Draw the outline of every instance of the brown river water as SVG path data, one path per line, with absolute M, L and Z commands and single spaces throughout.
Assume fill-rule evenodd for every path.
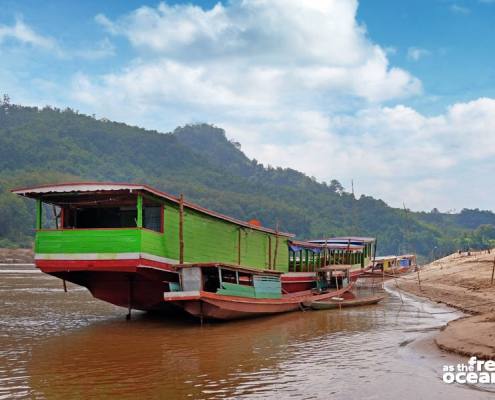
M 402 294 L 404 304 L 395 290 L 380 305 L 341 310 L 296 312 L 272 317 L 224 323 L 210 323 L 200 326 L 195 320 L 180 318 L 167 318 L 134 311 L 132 321 L 125 321 L 126 310 L 93 299 L 85 289 L 70 284 L 68 293 L 64 293 L 60 280 L 41 273 L 27 265 L 7 266 L 0 267 L 0 399 L 31 398 L 49 399 L 90 398 L 211 399 L 215 398 L 290 399 L 487 399 L 495 395 L 479 389 L 442 383 L 441 377 L 442 365 L 467 361 L 462 358 L 443 353 L 434 346 L 432 338 L 438 328 L 460 315 L 444 307 Z

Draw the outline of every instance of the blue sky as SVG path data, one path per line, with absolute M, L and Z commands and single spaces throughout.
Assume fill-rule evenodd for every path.
M 166 132 L 181 124 L 206 121 L 225 128 L 228 136 L 240 142 L 247 155 L 274 166 L 293 167 L 326 182 L 336 177 L 347 187 L 353 178 L 357 191 L 379 197 L 393 205 L 428 210 L 434 207 L 447 210 L 475 207 L 493 209 L 494 190 L 486 184 L 495 171 L 495 41 L 495 0 L 414 0 L 402 1 L 368 0 L 276 0 L 164 2 L 122 1 L 48 2 L 3 0 L 0 18 L 0 92 L 9 93 L 13 101 L 21 104 L 68 106 L 86 113 Z

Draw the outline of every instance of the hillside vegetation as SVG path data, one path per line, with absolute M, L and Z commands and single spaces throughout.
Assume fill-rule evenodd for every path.
M 377 236 L 379 254 L 416 252 L 425 258 L 437 257 L 460 248 L 483 248 L 495 243 L 495 214 L 489 211 L 463 210 L 458 214 L 444 214 L 435 209 L 428 213 L 417 213 L 390 207 L 383 201 L 364 195 L 357 200 L 335 180 L 328 183 L 320 182 L 292 169 L 273 168 L 248 159 L 241 149 L 240 144 L 230 141 L 222 129 L 208 124 L 187 125 L 176 129 L 170 133 L 161 133 L 80 114 L 70 109 L 62 110 L 46 107 L 42 109 L 13 105 L 5 100 L 0 106 L 0 247 L 19 246 L 31 246 L 34 222 L 34 205 L 30 201 L 11 194 L 10 188 L 36 184 L 88 180 L 146 183 L 172 194 L 184 193 L 187 199 L 217 211 L 246 220 L 254 218 L 261 220 L 264 225 L 273 227 L 278 223 L 281 230 L 293 232 L 302 239 L 334 235 Z

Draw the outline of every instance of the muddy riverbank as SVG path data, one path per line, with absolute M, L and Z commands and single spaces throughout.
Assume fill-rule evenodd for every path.
M 33 250 L 29 249 L 18 249 L 0 248 L 0 264 L 12 264 L 33 263 L 34 261 L 34 255 Z
M 495 253 L 491 252 L 478 252 L 458 254 L 454 254 L 436 261 L 423 267 L 419 274 L 410 274 L 397 280 L 400 289 L 431 300 L 451 306 L 471 315 L 448 323 L 446 327 L 436 336 L 435 341 L 440 348 L 467 356 L 472 355 L 486 359 L 495 359 L 495 286 L 492 282 L 492 278 Z M 394 287 L 395 283 L 390 282 Z

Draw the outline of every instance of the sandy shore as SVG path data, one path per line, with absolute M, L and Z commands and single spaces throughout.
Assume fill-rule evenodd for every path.
M 495 284 L 492 285 L 491 280 L 494 263 L 495 251 L 483 252 L 467 254 L 454 254 L 424 266 L 419 273 L 419 282 L 417 273 L 404 276 L 397 280 L 400 289 L 431 300 L 449 305 L 473 315 L 450 322 L 435 340 L 438 346 L 443 349 L 467 356 L 475 355 L 485 359 L 495 359 Z
M 30 249 L 12 249 L 0 248 L 0 263 L 14 264 L 25 263 L 34 263 L 34 258 L 33 251 Z

